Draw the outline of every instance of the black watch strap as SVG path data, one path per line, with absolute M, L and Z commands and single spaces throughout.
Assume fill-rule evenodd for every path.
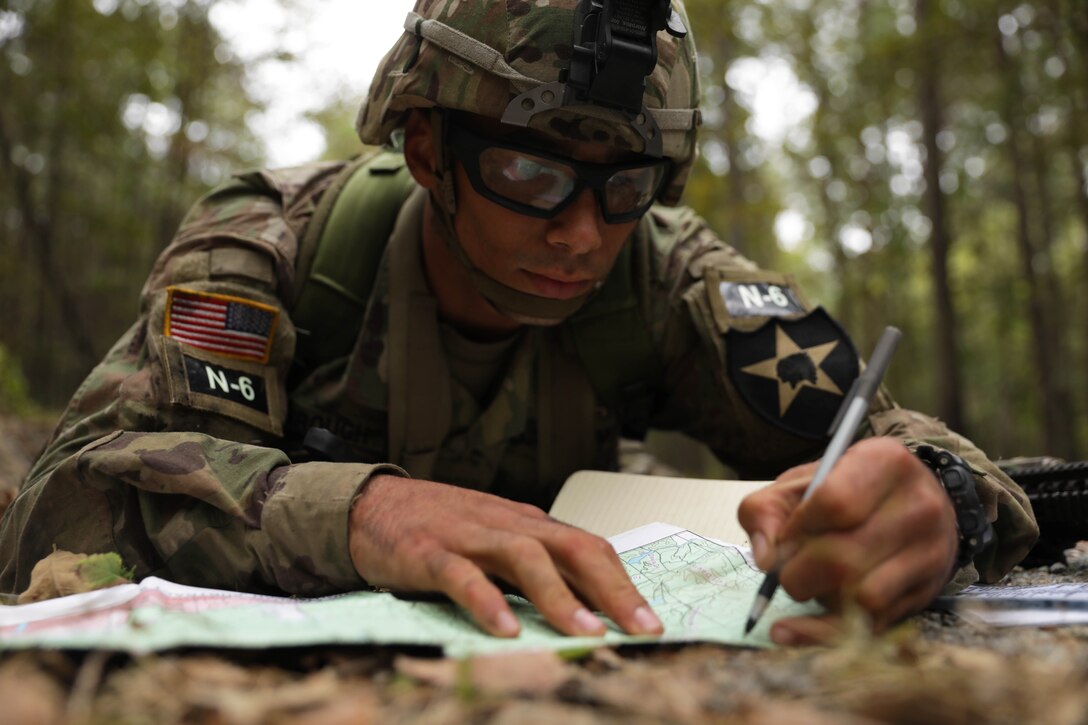
M 918 458 L 933 470 L 950 498 L 954 508 L 959 536 L 959 549 L 956 562 L 957 569 L 970 563 L 976 554 L 986 548 L 993 542 L 994 532 L 976 491 L 974 472 L 964 459 L 947 451 L 922 444 L 914 451 Z

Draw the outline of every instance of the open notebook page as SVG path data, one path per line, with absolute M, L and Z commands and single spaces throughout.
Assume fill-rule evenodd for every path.
M 579 470 L 566 480 L 549 513 L 555 518 L 607 538 L 653 522 L 666 522 L 706 537 L 750 548 L 747 535 L 737 520 L 737 510 L 741 501 L 746 495 L 767 485 L 767 481 L 709 480 Z

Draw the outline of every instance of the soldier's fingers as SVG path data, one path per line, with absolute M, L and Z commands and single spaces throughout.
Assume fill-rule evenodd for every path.
M 828 614 L 818 616 L 798 617 L 785 618 L 777 621 L 771 626 L 770 635 L 772 641 L 783 646 L 795 646 L 821 644 L 830 644 L 840 637 L 843 630 L 843 619 L 837 614 Z
M 818 460 L 796 466 L 786 470 L 775 479 L 775 484 L 795 484 L 799 482 L 803 483 L 811 480 L 819 464 Z
M 518 535 L 507 537 L 493 553 L 487 568 L 497 575 L 519 587 L 524 596 L 532 602 L 551 625 L 564 634 L 596 636 L 603 635 L 606 630 L 605 624 L 597 617 L 574 595 L 557 568 L 551 556 L 543 544 L 534 537 Z
M 859 442 L 850 448 L 832 469 L 823 485 L 816 489 L 787 525 L 783 538 L 811 536 L 830 531 L 838 531 L 855 528 L 866 522 L 888 497 L 894 495 L 907 485 L 923 464 L 900 442 L 886 438 L 874 438 Z
M 875 631 L 881 631 L 900 620 L 925 608 L 940 591 L 946 578 L 948 567 L 940 550 L 932 547 L 917 547 L 903 550 L 881 561 L 873 569 L 863 570 L 858 580 L 824 589 L 814 596 L 836 613 L 854 609 L 864 613 L 869 623 Z M 806 634 L 808 625 L 800 625 L 797 635 L 798 641 L 814 641 Z M 800 600 L 804 595 L 791 590 L 790 594 Z
M 771 639 L 778 644 L 787 646 L 796 645 L 829 644 L 840 638 L 845 628 L 845 618 L 836 612 L 818 616 L 785 618 L 774 623 L 770 631 Z M 930 603 L 937 592 L 925 582 L 898 594 L 887 603 L 881 602 L 878 609 L 872 609 L 873 603 L 867 603 L 855 594 L 849 607 L 859 605 L 873 631 L 880 632 L 909 616 L 922 610 Z M 873 585 L 879 588 L 886 586 L 886 582 L 874 578 Z
M 663 626 L 648 604 L 631 581 L 613 547 L 604 539 L 566 525 L 545 542 L 562 574 L 589 603 L 606 614 L 628 633 L 655 635 L 663 632 Z
M 853 591 L 853 598 L 859 606 L 870 614 L 877 630 L 881 630 L 905 617 L 924 609 L 940 592 L 948 577 L 951 566 L 945 559 L 941 551 L 930 548 L 910 549 L 885 562 L 866 576 Z
M 852 531 L 828 533 L 804 540 L 780 569 L 780 582 L 789 594 L 799 600 L 818 599 L 829 606 L 837 606 L 843 592 L 853 588 L 874 570 L 910 545 L 909 533 L 899 528 L 893 530 L 879 517 L 874 516 L 862 526 Z
M 495 636 L 504 637 L 516 637 L 520 630 L 520 625 L 499 588 L 494 584 L 478 566 L 464 557 L 443 549 L 436 549 L 424 558 L 424 568 L 429 581 L 421 583 L 423 588 L 441 591 L 466 610 L 482 629 Z
M 745 497 L 738 510 L 738 520 L 749 534 L 756 563 L 766 571 L 778 565 L 785 556 L 779 549 L 787 523 L 799 504 L 814 468 L 810 465 L 789 470 L 772 484 Z
M 663 625 L 631 581 L 612 545 L 606 539 L 550 518 L 545 522 L 535 521 L 524 527 L 523 532 L 539 540 L 547 550 L 560 574 L 578 598 L 604 613 L 629 634 L 656 635 L 664 631 Z

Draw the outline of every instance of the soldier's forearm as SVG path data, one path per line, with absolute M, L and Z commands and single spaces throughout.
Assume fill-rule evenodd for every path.
M 178 581 L 213 586 L 277 590 L 297 594 L 316 594 L 355 588 L 362 583 L 351 564 L 347 541 L 348 510 L 358 488 L 376 471 L 399 471 L 382 465 L 312 463 L 293 465 L 281 451 L 212 438 L 198 433 L 146 433 L 116 432 L 87 446 L 29 482 L 7 513 L 0 536 L 4 558 L 0 563 L 0 588 L 12 592 L 26 587 L 32 565 L 56 547 L 86 553 L 117 550 L 139 576 L 156 574 Z

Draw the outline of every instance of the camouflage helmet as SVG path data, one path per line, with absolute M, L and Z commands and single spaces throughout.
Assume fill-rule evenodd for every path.
M 357 131 L 364 144 L 386 145 L 412 108 L 445 108 L 501 120 L 515 99 L 561 80 L 561 73 L 570 65 L 574 24 L 579 0 L 419 0 L 404 22 L 405 31 L 379 67 L 357 121 Z M 643 106 L 661 133 L 657 142 L 660 154 L 673 160 L 674 174 L 659 199 L 666 204 L 678 203 L 696 154 L 696 133 L 700 119 L 695 47 L 690 34 L 681 39 L 663 31 L 656 33 L 657 64 L 646 79 Z M 590 105 L 568 105 L 535 115 L 521 125 L 560 139 L 605 144 L 647 154 L 649 143 L 622 111 Z M 681 0 L 673 0 L 672 8 L 684 25 L 688 24 Z

